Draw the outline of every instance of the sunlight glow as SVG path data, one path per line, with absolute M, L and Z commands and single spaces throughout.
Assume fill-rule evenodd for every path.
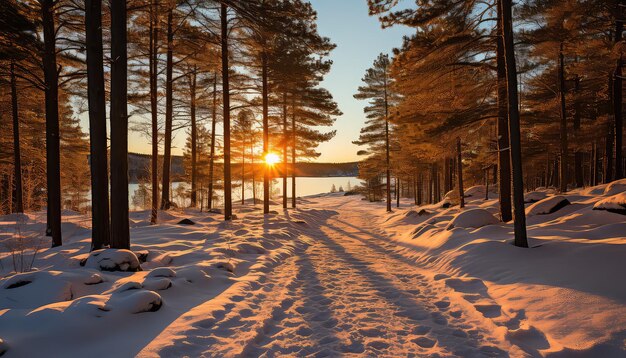
M 265 162 L 268 166 L 272 166 L 280 162 L 280 158 L 277 154 L 273 153 L 268 153 L 265 157 Z

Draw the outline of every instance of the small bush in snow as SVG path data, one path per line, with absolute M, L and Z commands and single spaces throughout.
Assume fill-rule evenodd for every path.
M 24 215 L 21 215 L 16 221 L 13 232 L 8 238 L 2 242 L 3 245 L 10 254 L 13 271 L 19 273 L 28 272 L 32 270 L 34 263 L 39 252 L 44 247 L 45 239 L 43 233 L 32 233 L 26 234 L 24 230 L 26 218 Z

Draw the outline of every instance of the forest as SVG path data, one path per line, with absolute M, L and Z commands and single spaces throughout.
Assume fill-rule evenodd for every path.
M 623 128 L 626 0 L 413 0 L 92 0 L 3 0 L 0 6 L 0 355 L 15 356 L 242 356 L 615 357 L 626 357 L 626 267 L 626 164 Z M 353 79 L 345 67 L 337 71 L 335 61 L 347 61 L 362 77 Z M 393 47 L 381 48 L 398 28 L 406 34 Z M 301 196 L 303 185 L 321 185 Z M 368 34 L 360 26 L 374 23 Z M 373 48 L 378 56 L 362 55 Z

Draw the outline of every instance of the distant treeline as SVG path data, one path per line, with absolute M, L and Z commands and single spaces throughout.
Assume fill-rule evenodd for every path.
M 299 177 L 354 177 L 358 176 L 358 162 L 340 163 L 310 163 L 305 162 L 296 164 L 296 175 Z M 130 182 L 136 183 L 140 180 L 148 180 L 150 175 L 150 164 L 151 156 L 146 154 L 133 153 L 129 153 L 129 168 Z M 185 172 L 183 164 L 183 156 L 173 156 L 171 161 L 173 180 L 176 181 L 182 180 L 185 176 Z M 276 176 L 282 175 L 282 164 L 275 165 Z M 233 163 L 231 167 L 234 173 L 240 170 L 240 163 Z M 259 163 L 254 165 L 260 173 L 263 163 Z M 223 163 L 215 163 L 219 166 Z M 247 162 L 246 166 L 251 165 Z

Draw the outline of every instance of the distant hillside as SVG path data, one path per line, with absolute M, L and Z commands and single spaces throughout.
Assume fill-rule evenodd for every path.
M 358 175 L 358 162 L 351 162 L 349 163 L 298 163 L 296 166 L 296 173 L 298 177 L 354 177 Z M 150 174 L 151 159 L 150 155 L 134 153 L 129 153 L 129 167 L 130 181 L 134 183 L 138 182 L 140 178 L 148 179 Z M 183 156 L 172 156 L 172 171 L 173 181 L 180 180 L 184 175 Z M 239 169 L 239 164 L 233 163 L 232 168 L 234 172 Z M 278 174 L 282 173 L 280 164 L 277 167 Z M 222 165 L 222 163 L 216 163 L 217 166 Z M 260 166 L 264 164 L 256 164 Z

